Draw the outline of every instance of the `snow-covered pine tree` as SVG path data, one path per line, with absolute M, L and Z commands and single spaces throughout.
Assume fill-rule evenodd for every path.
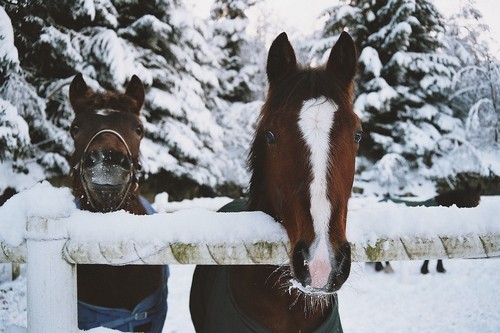
M 249 182 L 249 176 L 246 165 L 247 152 L 254 132 L 254 127 L 262 105 L 262 100 L 268 79 L 265 74 L 266 50 L 263 42 L 256 37 L 246 33 L 249 21 L 246 15 L 247 10 L 258 3 L 258 0 L 216 0 L 211 8 L 209 21 L 214 33 L 210 42 L 219 51 L 217 58 L 221 67 L 218 73 L 219 87 L 216 91 L 220 98 L 217 105 L 212 108 L 218 123 L 224 130 L 224 134 L 221 138 L 221 143 L 225 149 L 221 153 L 226 164 L 224 191 L 230 196 L 241 196 L 243 190 Z
M 21 155 L 29 145 L 30 141 L 27 124 L 24 120 L 18 113 L 17 108 L 13 106 L 10 102 L 4 99 L 2 94 L 0 98 L 0 163 L 6 161 L 14 161 L 18 159 L 17 155 Z M 11 79 L 11 77 L 19 75 L 20 70 L 17 50 L 14 45 L 14 38 L 10 19 L 2 7 L 0 9 L 0 90 L 4 86 L 6 81 Z M 0 185 L 0 195 L 5 188 Z
M 453 90 L 450 100 L 453 109 L 457 111 L 461 117 L 465 120 L 472 105 L 482 98 L 487 98 L 491 100 L 493 104 L 500 103 L 500 84 L 495 77 L 498 65 L 498 61 L 491 53 L 487 38 L 489 30 L 488 26 L 482 22 L 482 14 L 475 6 L 475 0 L 469 0 L 464 2 L 459 12 L 452 15 L 447 19 L 446 26 L 447 27 L 444 40 L 445 52 L 458 58 L 460 62 L 460 67 L 455 76 L 453 82 Z
M 434 158 L 435 162 L 433 165 L 434 173 L 446 177 L 459 173 L 466 173 L 468 177 L 473 176 L 487 179 L 483 184 L 484 190 L 488 193 L 494 194 L 498 193 L 498 183 L 500 179 L 500 157 L 498 153 L 500 146 L 500 62 L 492 55 L 489 45 L 489 27 L 482 22 L 482 14 L 475 6 L 475 0 L 469 0 L 464 2 L 459 12 L 450 16 L 447 20 L 447 27 L 444 40 L 445 52 L 458 58 L 461 66 L 454 76 L 452 88 L 449 98 L 449 104 L 465 124 L 465 132 L 451 137 L 443 146 L 444 150 L 439 158 Z M 496 181 L 496 190 L 490 185 Z
M 37 147 L 35 157 L 45 172 L 45 176 L 64 175 L 69 172 L 66 160 L 71 155 L 72 143 L 68 132 L 72 117 L 67 97 L 67 86 L 75 73 L 82 72 L 93 89 L 112 89 L 123 90 L 132 74 L 137 74 L 146 85 L 147 93 L 143 114 L 147 135 L 141 148 L 144 171 L 153 192 L 168 191 L 174 199 L 198 194 L 211 195 L 220 186 L 228 182 L 227 161 L 230 157 L 224 151 L 221 141 L 223 131 L 211 110 L 221 103 L 218 93 L 219 50 L 210 44 L 211 30 L 205 21 L 196 18 L 184 8 L 178 0 L 159 0 L 147 2 L 108 0 L 53 1 L 49 2 L 22 0 L 5 4 L 5 9 L 12 21 L 15 43 L 19 52 L 19 63 L 23 74 L 19 79 L 2 82 L 2 98 L 10 102 L 29 125 L 31 142 L 30 148 Z
M 8 188 L 14 191 L 21 191 L 31 186 L 36 182 L 63 172 L 68 172 L 67 162 L 59 152 L 64 151 L 67 146 L 61 138 L 61 131 L 48 120 L 45 112 L 46 101 L 38 95 L 37 86 L 29 81 L 38 80 L 31 69 L 26 70 L 21 67 L 23 58 L 14 44 L 15 37 L 12 23 L 6 11 L 11 5 L 0 8 L 0 134 L 0 195 Z M 26 4 L 19 2 L 14 14 L 22 13 Z
M 351 0 L 329 8 L 324 12 L 327 18 L 320 40 L 311 47 L 312 55 L 317 58 L 326 57 L 324 50 L 342 30 L 347 29 L 356 42 L 359 56 L 359 72 L 356 89 L 355 109 L 362 118 L 365 137 L 360 148 L 360 155 L 366 158 L 365 162 L 368 166 L 379 161 L 384 165 L 384 170 L 392 170 L 388 165 L 390 161 L 397 161 L 398 165 L 406 164 L 410 171 L 425 170 L 430 162 L 430 157 L 441 137 L 447 133 L 463 130 L 462 122 L 457 119 L 447 104 L 447 97 L 458 62 L 456 58 L 440 52 L 440 36 L 445 32 L 441 15 L 429 0 Z M 386 191 L 397 191 L 406 184 L 393 181 Z M 375 167 L 370 178 L 378 179 L 381 168 Z
M 265 62 L 264 47 L 256 45 L 257 41 L 250 38 L 246 31 L 249 23 L 246 13 L 248 9 L 256 4 L 257 0 L 215 0 L 211 10 L 211 19 L 214 32 L 213 42 L 222 52 L 220 63 L 222 67 L 220 74 L 220 96 L 224 99 L 230 102 L 249 102 L 255 99 L 256 95 L 261 96 L 263 92 L 263 88 L 261 82 L 256 82 L 256 78 L 261 70 L 260 65 Z

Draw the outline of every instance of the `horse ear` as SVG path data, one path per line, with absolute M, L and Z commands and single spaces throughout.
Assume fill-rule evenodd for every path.
M 145 92 L 144 87 L 141 80 L 140 80 L 138 76 L 134 75 L 133 75 L 129 83 L 128 84 L 125 94 L 131 97 L 136 101 L 137 105 L 136 113 L 139 114 L 140 111 L 143 105 L 145 98 Z
M 332 49 L 326 66 L 326 70 L 328 74 L 334 77 L 337 77 L 344 86 L 347 86 L 352 83 L 357 70 L 357 54 L 355 45 L 350 35 L 346 32 L 342 32 L 338 40 L 335 44 Z
M 297 62 L 293 47 L 288 40 L 287 34 L 283 31 L 273 42 L 268 53 L 267 68 L 267 74 L 269 83 L 271 86 L 283 78 L 297 69 Z
M 69 92 L 69 96 L 70 102 L 76 114 L 79 112 L 79 105 L 81 100 L 89 95 L 92 91 L 87 85 L 81 73 L 75 74 L 75 76 L 70 85 Z

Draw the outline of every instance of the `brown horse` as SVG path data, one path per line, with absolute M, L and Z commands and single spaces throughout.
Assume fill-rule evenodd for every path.
M 350 274 L 351 252 L 346 236 L 347 206 L 354 177 L 355 157 L 362 134 L 359 119 L 353 111 L 353 81 L 356 71 L 357 56 L 354 44 L 349 34 L 344 32 L 332 49 L 325 68 L 301 69 L 297 64 L 294 51 L 285 33 L 279 34 L 269 50 L 267 65 L 269 89 L 259 120 L 249 156 L 249 165 L 252 173 L 248 201 L 241 209 L 266 212 L 285 227 L 290 241 L 290 266 L 198 266 L 193 277 L 190 306 L 194 327 L 200 332 L 341 332 L 336 294 Z
M 148 207 L 139 195 L 137 173 L 140 169 L 139 158 L 139 149 L 141 140 L 144 136 L 144 128 L 139 117 L 145 95 L 144 88 L 139 78 L 134 75 L 131 79 L 124 94 L 114 92 L 96 93 L 88 87 L 80 73 L 72 81 L 69 91 L 70 102 L 76 114 L 70 131 L 74 141 L 75 149 L 72 159 L 72 167 L 73 193 L 80 209 L 95 212 L 108 212 L 122 209 L 133 214 L 143 215 L 148 214 Z M 168 276 L 168 269 L 163 266 L 130 265 L 126 266 L 90 265 L 77 265 L 79 329 L 88 329 L 100 326 L 127 331 L 142 331 L 161 332 L 166 313 L 166 280 Z

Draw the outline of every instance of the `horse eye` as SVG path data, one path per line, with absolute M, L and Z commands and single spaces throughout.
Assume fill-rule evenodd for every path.
M 276 140 L 274 135 L 272 131 L 267 130 L 266 132 L 265 130 L 265 137 L 268 144 L 275 144 Z
M 142 137 L 144 134 L 144 130 L 142 126 L 138 126 L 135 131 L 137 135 Z
M 357 131 L 355 134 L 355 138 L 354 138 L 355 143 L 360 143 L 361 140 L 363 136 L 363 132 L 361 131 Z
M 70 131 L 70 135 L 73 137 L 75 137 L 78 132 L 79 132 L 80 128 L 76 125 L 72 125 Z

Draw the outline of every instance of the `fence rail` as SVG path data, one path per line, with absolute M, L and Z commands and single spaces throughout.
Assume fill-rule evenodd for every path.
M 260 212 L 228 213 L 216 213 L 207 210 L 193 209 L 177 213 L 159 214 L 151 216 L 134 216 L 122 212 L 103 214 L 75 211 L 70 216 L 56 217 L 32 217 L 23 222 L 27 227 L 24 243 L 13 245 L 0 241 L 0 262 L 25 263 L 29 261 L 27 241 L 31 239 L 41 241 L 62 240 L 62 258 L 69 264 L 107 264 L 111 265 L 146 264 L 284 264 L 288 262 L 289 245 L 285 230 L 268 216 Z M 500 256 L 500 197 L 496 197 L 474 209 L 409 207 L 382 204 L 354 207 L 348 217 L 348 237 L 351 241 L 353 261 L 365 262 L 449 258 L 488 258 Z
M 221 265 L 244 264 L 288 264 L 289 243 L 284 241 L 278 242 L 234 243 L 186 243 L 166 241 L 162 243 L 153 245 L 146 242 L 136 242 L 131 240 L 112 243 L 104 242 L 78 242 L 70 239 L 64 242 L 62 250 L 62 258 L 69 264 L 143 265 L 186 264 Z M 421 237 L 389 239 L 379 239 L 373 244 L 363 244 L 351 243 L 353 261 L 360 262 L 394 261 L 407 260 L 440 259 L 471 258 L 492 258 L 500 256 L 500 234 L 475 234 L 463 236 L 438 236 L 425 238 Z M 0 263 L 27 263 L 28 259 L 26 241 L 21 245 L 14 247 L 1 243 Z

